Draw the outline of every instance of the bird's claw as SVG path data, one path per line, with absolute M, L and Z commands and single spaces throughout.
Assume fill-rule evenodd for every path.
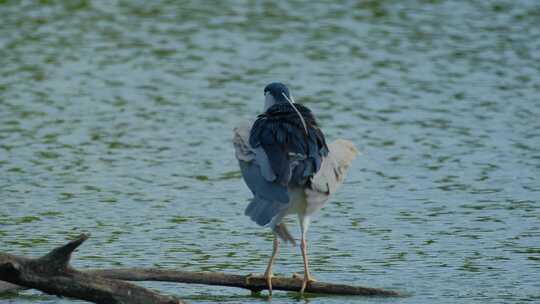
M 302 281 L 304 277 L 297 273 L 293 273 L 292 276 L 293 279 L 302 279 Z M 310 276 L 312 275 L 308 275 L 307 280 L 310 282 L 316 282 L 317 280 L 312 277 Z
M 302 282 L 302 288 L 301 286 L 300 294 L 303 295 L 308 284 L 312 283 L 317 281 L 309 275 L 305 275 Z M 297 273 L 296 275 L 298 276 Z M 293 275 L 294 277 L 294 274 Z
M 273 274 L 269 273 L 271 274 L 265 274 L 266 283 L 267 283 L 268 292 L 270 297 L 272 296 L 272 282 Z
M 272 296 L 272 282 L 273 274 L 269 273 L 265 273 L 264 275 L 254 274 L 256 273 L 250 273 L 245 277 L 245 281 L 246 285 L 250 285 L 251 284 L 250 280 L 253 279 L 264 279 L 266 282 L 269 293 L 269 296 Z
M 308 281 L 307 280 L 303 280 L 302 285 L 300 292 L 301 295 L 303 295 L 308 283 Z

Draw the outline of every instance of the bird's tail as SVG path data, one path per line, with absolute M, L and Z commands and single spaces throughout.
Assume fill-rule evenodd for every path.
M 289 232 L 284 222 L 281 223 L 276 225 L 273 229 L 277 236 L 285 242 L 289 242 L 293 245 L 296 245 L 296 241 L 295 240 Z

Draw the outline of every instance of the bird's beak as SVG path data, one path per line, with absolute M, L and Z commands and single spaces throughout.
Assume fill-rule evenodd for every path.
M 301 121 L 307 136 L 309 134 L 307 128 L 307 126 L 303 117 L 299 111 L 294 104 L 294 100 L 293 102 L 292 98 L 288 98 L 286 94 L 282 92 L 282 95 L 290 104 L 299 117 Z

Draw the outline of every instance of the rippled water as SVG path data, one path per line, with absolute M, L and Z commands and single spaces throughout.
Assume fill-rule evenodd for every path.
M 329 140 L 341 137 L 353 140 L 363 153 L 355 162 L 344 187 L 325 207 L 310 228 L 309 237 L 314 276 L 320 280 L 382 287 L 409 292 L 411 297 L 395 299 L 311 297 L 309 303 L 518 303 L 540 301 L 540 130 L 540 4 L 536 1 L 345 1 L 330 3 L 239 1 L 43 1 L 0 1 L 0 250 L 38 256 L 82 231 L 93 234 L 73 258 L 75 267 L 147 266 L 238 273 L 262 272 L 271 250 L 271 235 L 242 215 L 250 194 L 240 178 L 230 141 L 232 128 L 241 119 L 255 115 L 262 109 L 264 84 L 278 80 L 289 84 L 297 100 L 313 108 Z M 201 286 L 153 283 L 144 284 L 198 303 L 266 303 L 243 290 Z M 298 249 L 289 246 L 282 249 L 275 271 L 284 276 L 303 270 Z M 73 301 L 26 291 L 22 296 L 0 300 L 9 303 L 69 303 Z M 297 303 L 294 293 L 276 292 L 273 303 Z

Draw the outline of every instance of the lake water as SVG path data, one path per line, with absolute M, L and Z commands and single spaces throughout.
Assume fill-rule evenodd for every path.
M 251 194 L 241 179 L 231 143 L 232 130 L 239 120 L 255 116 L 263 106 L 263 86 L 272 81 L 287 82 L 297 100 L 314 110 L 329 141 L 342 136 L 355 142 L 362 154 L 353 164 L 345 184 L 318 215 L 308 233 L 313 274 L 320 281 L 341 282 L 408 292 L 407 298 L 308 297 L 308 303 L 520 303 L 540 301 L 540 5 L 539 1 L 341 1 L 337 3 L 288 1 L 236 1 L 0 1 L 0 250 L 37 257 L 83 231 L 93 235 L 72 258 L 75 267 L 158 267 L 200 271 L 220 271 L 244 274 L 263 271 L 271 250 L 271 233 L 242 215 Z M 251 297 L 246 290 L 190 285 L 151 283 L 143 284 L 197 303 L 268 303 L 264 297 Z M 298 247 L 284 246 L 274 270 L 282 276 L 303 270 Z M 75 301 L 28 291 L 17 297 L 1 298 L 2 303 L 71 303 Z M 298 303 L 295 293 L 276 292 L 271 303 Z

